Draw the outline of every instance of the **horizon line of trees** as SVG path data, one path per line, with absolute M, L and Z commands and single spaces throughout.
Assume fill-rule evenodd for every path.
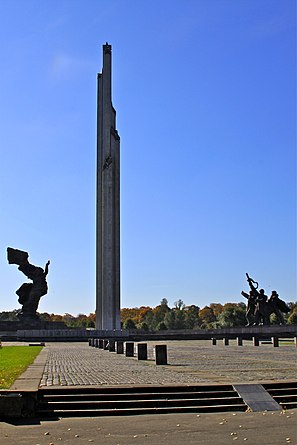
M 206 329 L 245 326 L 247 322 L 245 315 L 246 313 L 246 305 L 244 302 L 236 303 L 212 303 L 202 308 L 196 305 L 192 305 L 186 306 L 181 299 L 174 302 L 174 307 L 170 308 L 167 299 L 163 298 L 160 303 L 155 307 L 145 306 L 121 309 L 121 325 L 123 329 L 138 330 L 147 331 L 197 329 Z M 96 317 L 96 313 L 84 314 L 79 314 L 75 317 L 69 313 L 65 313 L 64 315 L 44 313 L 39 313 L 40 319 L 46 321 L 61 321 L 71 328 L 95 328 Z M 289 302 L 290 313 L 284 315 L 285 323 L 290 324 L 297 324 L 297 302 Z M 16 321 L 21 309 L 16 310 L 0 312 L 0 321 Z M 277 324 L 277 320 L 275 314 L 270 315 L 270 324 Z

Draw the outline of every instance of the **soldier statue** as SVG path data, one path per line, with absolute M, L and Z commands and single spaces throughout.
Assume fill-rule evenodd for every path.
M 37 314 L 36 314 L 40 298 L 46 294 L 48 290 L 46 279 L 47 273 L 48 275 L 50 261 L 47 262 L 44 270 L 40 267 L 30 264 L 28 260 L 29 256 L 27 252 L 8 247 L 7 252 L 8 264 L 17 264 L 20 271 L 32 281 L 32 283 L 23 283 L 16 292 L 19 298 L 18 300 L 21 305 L 22 303 L 22 309 L 20 314 L 20 318 L 29 320 L 33 320 L 38 318 Z
M 291 310 L 284 301 L 280 299 L 277 292 L 273 290 L 269 300 L 263 289 L 258 290 L 258 282 L 254 281 L 246 272 L 247 279 L 250 289 L 249 294 L 243 291 L 241 293 L 248 301 L 246 314 L 246 318 L 248 323 L 246 326 L 257 325 L 268 325 L 270 321 L 270 314 L 275 313 L 277 320 L 279 324 L 283 324 L 284 320 L 282 312 L 287 313 Z

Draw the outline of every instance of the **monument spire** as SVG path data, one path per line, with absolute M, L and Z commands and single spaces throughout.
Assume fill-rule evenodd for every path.
M 112 48 L 107 42 L 103 47 L 103 65 L 102 72 L 98 74 L 97 105 L 97 176 L 96 229 L 96 329 L 103 330 L 120 329 L 120 210 L 120 138 L 116 129 L 116 113 L 112 103 Z

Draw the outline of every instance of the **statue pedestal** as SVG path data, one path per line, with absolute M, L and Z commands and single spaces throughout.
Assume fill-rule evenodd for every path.
M 15 321 L 0 321 L 0 337 L 2 332 L 15 332 L 19 330 L 49 330 L 64 329 L 68 329 L 64 322 L 53 322 L 41 320 L 37 317 L 33 318 L 24 317 L 19 320 Z

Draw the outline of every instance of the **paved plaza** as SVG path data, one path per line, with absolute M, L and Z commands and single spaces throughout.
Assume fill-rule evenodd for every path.
M 101 349 L 91 347 L 86 343 L 46 343 L 45 365 L 40 386 L 100 385 L 141 385 L 158 384 L 162 385 L 179 384 L 252 383 L 273 381 L 296 380 L 297 373 L 296 348 L 293 343 L 289 344 L 282 344 L 277 349 L 270 344 L 262 344 L 258 347 L 253 346 L 252 342 L 246 341 L 243 346 L 237 346 L 235 341 L 230 341 L 230 346 L 224 346 L 220 341 L 216 346 L 212 346 L 209 341 L 170 341 L 166 343 L 168 348 L 168 366 L 155 366 L 154 353 L 154 345 L 166 342 L 148 342 L 148 361 L 139 361 L 136 356 L 131 358 Z
M 236 383 L 296 380 L 297 369 L 295 344 L 281 344 L 279 348 L 275 348 L 270 344 L 262 344 L 258 347 L 252 346 L 252 342 L 244 342 L 244 346 L 237 346 L 235 341 L 231 341 L 229 346 L 223 346 L 222 341 L 216 346 L 211 346 L 210 341 L 168 341 L 168 366 L 155 366 L 153 351 L 154 345 L 166 342 L 148 342 L 149 360 L 144 362 L 111 352 L 91 347 L 86 343 L 47 343 L 45 347 L 35 361 L 14 385 L 15 389 L 33 389 L 34 385 L 44 387 L 83 385 L 122 385 Z M 234 442 L 238 444 L 280 445 L 285 444 L 297 445 L 296 409 L 286 411 L 204 414 L 169 414 L 89 418 L 67 418 L 54 421 L 44 421 L 26 419 L 9 423 L 0 421 L 0 437 L 6 445 L 45 445 L 62 443 L 71 445 L 91 443 L 103 445 L 179 445 L 185 442 L 189 445 L 226 445 Z

